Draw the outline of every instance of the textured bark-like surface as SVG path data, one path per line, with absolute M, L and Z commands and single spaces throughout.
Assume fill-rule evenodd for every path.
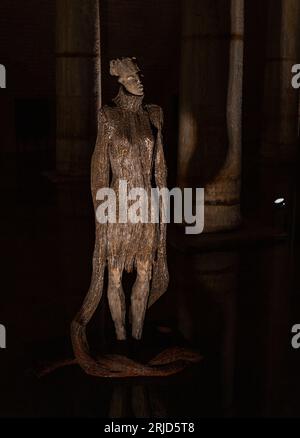
M 224 1 L 212 2 L 199 2 L 191 0 L 184 3 L 184 23 L 183 27 L 180 120 L 178 170 L 178 179 L 180 186 L 205 186 L 205 232 L 218 231 L 234 228 L 240 224 L 240 203 L 241 139 L 241 118 L 243 59 L 244 6 L 243 0 L 233 0 L 229 3 Z M 227 71 L 226 75 L 221 75 L 219 71 Z
M 96 221 L 96 231 L 92 278 L 88 293 L 80 310 L 71 325 L 71 337 L 76 361 L 88 374 L 105 377 L 125 377 L 141 375 L 162 376 L 172 374 L 181 370 L 190 362 L 198 362 L 200 358 L 199 354 L 183 349 L 167 350 L 145 365 L 137 363 L 126 357 L 105 355 L 96 359 L 91 356 L 86 335 L 86 327 L 93 315 L 102 296 L 104 271 L 107 265 L 109 278 L 108 291 L 108 301 L 118 340 L 126 340 L 125 313 L 125 297 L 122 288 L 122 274 L 124 270 L 130 271 L 135 268 L 138 276 L 132 290 L 130 312 L 133 338 L 140 340 L 142 333 L 146 309 L 154 303 L 167 289 L 169 277 L 166 258 L 166 224 L 162 222 L 161 209 L 160 205 L 160 223 L 133 223 L 129 220 L 124 223 L 118 223 L 121 212 L 117 210 L 116 222 L 103 224 Z M 166 186 L 167 171 L 163 153 L 162 134 L 163 114 L 161 108 L 155 105 L 142 105 L 143 96 L 132 95 L 121 86 L 113 106 L 105 106 L 100 110 L 98 135 L 92 159 L 91 176 L 91 187 L 95 213 L 97 208 L 97 190 L 111 186 L 119 200 L 119 183 L 121 179 L 127 182 L 128 190 L 139 187 L 150 193 L 153 175 L 155 182 L 155 186 L 161 189 Z
M 161 189 L 166 186 L 167 171 L 163 153 L 162 134 L 163 114 L 161 108 L 155 105 L 142 105 L 143 96 L 135 96 L 128 93 L 121 86 L 118 96 L 114 99 L 115 105 L 103 107 L 100 112 L 98 136 L 92 162 L 91 186 L 95 212 L 97 207 L 96 194 L 100 188 L 109 186 L 115 190 L 117 202 L 119 198 L 119 180 L 126 180 L 128 188 L 144 188 L 149 194 L 154 176 L 155 186 Z M 116 223 L 100 224 L 96 221 L 96 245 L 99 241 L 101 253 L 98 259 L 102 267 L 108 262 L 108 267 L 122 272 L 125 268 L 129 273 L 134 267 L 138 269 L 140 263 L 143 268 L 147 264 L 150 274 L 154 266 L 151 291 L 149 299 L 149 306 L 154 303 L 165 290 L 168 284 L 168 273 L 166 261 L 166 224 L 161 221 L 157 224 L 149 223 L 133 223 L 129 220 L 125 223 L 118 223 L 120 213 L 117 211 Z
M 164 377 L 178 373 L 191 364 L 201 362 L 202 356 L 198 353 L 189 349 L 177 347 L 171 347 L 164 350 L 153 358 L 146 364 L 141 363 L 131 359 L 123 355 L 113 354 L 107 354 L 93 358 L 87 350 L 79 355 L 79 350 L 77 350 L 77 355 L 76 359 L 67 359 L 45 366 L 38 372 L 38 376 L 42 377 L 55 371 L 60 368 L 71 365 L 79 365 L 89 375 L 96 377 L 114 378 L 145 377 Z
M 98 0 L 87 0 L 83 2 L 79 0 L 57 0 L 56 5 L 56 88 L 57 110 L 56 169 L 59 174 L 70 176 L 88 175 L 91 155 L 97 128 L 97 111 L 100 106 L 100 28 Z

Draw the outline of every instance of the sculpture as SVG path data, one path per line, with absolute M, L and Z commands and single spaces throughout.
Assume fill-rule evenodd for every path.
M 110 186 L 119 197 L 118 189 L 119 180 L 126 180 L 129 189 L 135 187 L 150 190 L 152 174 L 154 172 L 156 185 L 161 188 L 166 186 L 166 169 L 163 152 L 161 132 L 163 117 L 161 108 L 155 105 L 143 105 L 143 89 L 135 59 L 125 58 L 110 61 L 110 74 L 118 77 L 120 88 L 113 107 L 105 106 L 100 110 L 98 138 L 92 160 L 91 177 L 92 193 L 95 209 L 97 208 L 96 194 L 99 188 Z M 168 283 L 168 273 L 166 261 L 166 224 L 161 223 L 158 230 L 158 224 L 148 223 L 131 223 L 129 219 L 126 223 L 96 224 L 96 236 L 93 277 L 91 283 L 91 290 L 97 289 L 99 294 L 103 286 L 103 272 L 107 261 L 109 278 L 108 291 L 108 301 L 118 340 L 126 339 L 125 320 L 125 300 L 122 288 L 122 275 L 124 269 L 130 273 L 135 266 L 137 277 L 131 295 L 131 310 L 132 336 L 136 339 L 141 339 L 143 326 L 148 300 L 152 267 L 155 269 L 150 297 L 149 306 L 165 291 Z M 110 168 L 112 174 L 111 183 L 109 179 Z
M 121 211 L 117 212 L 117 222 L 102 223 L 96 220 L 95 246 L 93 256 L 93 270 L 90 286 L 81 308 L 71 324 L 71 337 L 75 358 L 71 358 L 48 365 L 38 374 L 43 376 L 63 366 L 77 364 L 89 375 L 104 377 L 167 376 L 179 372 L 189 364 L 199 362 L 202 358 L 197 352 L 181 347 L 170 347 L 159 353 L 146 364 L 137 362 L 123 355 L 103 353 L 96 357 L 91 355 L 86 335 L 86 328 L 102 297 L 104 273 L 107 265 L 108 271 L 108 298 L 110 310 L 114 324 L 117 340 L 124 342 L 127 336 L 125 322 L 125 299 L 122 287 L 122 275 L 124 270 L 129 272 L 136 268 L 137 276 L 131 294 L 130 318 L 132 327 L 131 334 L 135 340 L 141 340 L 146 310 L 166 291 L 169 279 L 166 256 L 166 224 L 162 219 L 162 201 L 158 204 L 160 212 L 158 222 L 119 222 Z M 116 198 L 120 196 L 118 180 L 126 180 L 128 188 L 141 188 L 149 195 L 153 180 L 158 189 L 165 187 L 167 172 L 163 153 L 162 136 L 163 112 L 158 105 L 143 105 L 143 88 L 135 58 L 123 58 L 110 61 L 110 75 L 117 76 L 121 87 L 111 106 L 106 105 L 99 110 L 98 134 L 91 164 L 91 190 L 96 216 L 98 207 L 97 192 L 101 189 L 111 187 L 116 194 Z
M 72 324 L 72 336 L 74 351 L 82 351 L 79 345 L 88 347 L 85 335 L 85 328 L 96 309 L 102 296 L 104 271 L 107 264 L 108 270 L 108 301 L 118 340 L 126 340 L 125 315 L 125 299 L 122 287 L 122 274 L 124 270 L 129 272 L 136 268 L 137 276 L 131 295 L 130 317 L 132 325 L 132 338 L 141 339 L 146 309 L 154 303 L 166 290 L 169 279 L 166 258 L 166 223 L 161 223 L 112 223 L 102 224 L 96 221 L 96 233 L 93 260 L 93 271 L 89 291 L 79 312 Z M 98 204 L 96 197 L 97 191 L 103 187 L 112 187 L 118 196 L 118 179 L 126 180 L 129 187 L 142 187 L 149 193 L 153 174 L 157 188 L 165 188 L 167 171 L 164 158 L 162 139 L 163 112 L 158 105 L 143 105 L 144 92 L 135 58 L 123 58 L 110 61 L 110 74 L 117 77 L 120 84 L 119 94 L 113 99 L 114 106 L 106 105 L 100 109 L 98 135 L 91 165 L 91 189 L 95 211 Z

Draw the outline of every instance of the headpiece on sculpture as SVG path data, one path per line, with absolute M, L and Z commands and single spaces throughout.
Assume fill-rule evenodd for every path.
M 136 58 L 134 57 L 131 58 L 128 57 L 120 59 L 118 58 L 110 61 L 110 74 L 113 76 L 120 76 L 134 74 L 140 71 L 140 70 L 136 63 Z

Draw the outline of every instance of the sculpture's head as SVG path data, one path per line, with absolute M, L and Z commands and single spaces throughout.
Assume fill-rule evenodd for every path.
M 135 61 L 137 59 L 133 57 L 134 58 L 124 58 L 112 60 L 110 62 L 110 75 L 118 77 L 118 82 L 122 84 L 128 92 L 134 95 L 141 96 L 144 94 L 143 87 L 140 77 L 139 72 L 140 70 Z

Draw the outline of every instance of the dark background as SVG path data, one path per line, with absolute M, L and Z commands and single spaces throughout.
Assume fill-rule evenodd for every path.
M 300 323 L 299 300 L 299 233 L 297 227 L 299 215 L 298 169 L 299 159 L 284 163 L 274 154 L 272 168 L 261 161 L 259 153 L 263 130 L 262 104 L 266 58 L 266 23 L 271 1 L 246 1 L 243 109 L 243 151 L 242 210 L 245 225 L 234 235 L 221 234 L 187 243 L 176 229 L 170 227 L 169 244 L 170 289 L 148 313 L 143 345 L 146 351 L 184 340 L 200 350 L 205 358 L 203 363 L 173 378 L 157 381 L 142 380 L 114 382 L 90 379 L 75 367 L 66 368 L 40 380 L 34 374 L 41 361 L 70 356 L 69 324 L 78 309 L 89 285 L 94 232 L 93 216 L 88 180 L 59 185 L 49 178 L 49 171 L 55 170 L 56 79 L 55 74 L 55 2 L 48 0 L 29 0 L 25 2 L 2 0 L 0 8 L 0 61 L 7 69 L 7 89 L 0 89 L 1 143 L 1 268 L 0 322 L 7 327 L 7 349 L 0 351 L 1 387 L 0 416 L 126 416 L 193 415 L 197 416 L 242 415 L 299 416 L 297 397 L 300 382 L 297 374 L 300 352 L 290 347 L 292 324 Z M 177 0 L 149 1 L 102 0 L 101 11 L 102 99 L 104 104 L 117 93 L 117 86 L 108 74 L 108 60 L 118 56 L 136 56 L 143 71 L 147 101 L 161 105 L 165 114 L 165 150 L 169 173 L 168 182 L 170 187 L 176 186 L 180 66 L 181 5 Z M 90 338 L 105 345 L 113 341 L 110 317 L 105 299 L 93 322 Z M 283 195 L 287 201 L 285 207 L 277 210 L 271 200 Z M 137 408 L 133 400 L 140 400 Z

